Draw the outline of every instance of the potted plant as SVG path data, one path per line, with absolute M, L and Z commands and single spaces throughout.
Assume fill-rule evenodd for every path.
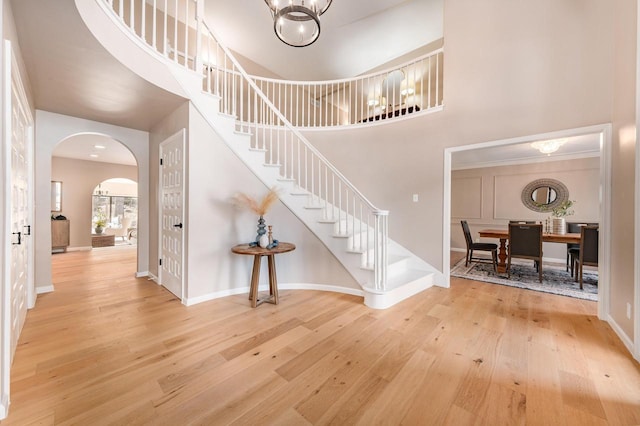
M 552 214 L 553 218 L 552 223 L 552 232 L 556 234 L 566 234 L 566 217 L 574 214 L 574 210 L 570 208 L 574 205 L 575 201 L 571 200 L 566 200 L 561 203 L 556 207 L 552 209 Z
M 95 226 L 94 230 L 96 234 L 102 234 L 103 230 L 106 225 L 106 220 L 103 216 L 99 216 L 94 222 Z

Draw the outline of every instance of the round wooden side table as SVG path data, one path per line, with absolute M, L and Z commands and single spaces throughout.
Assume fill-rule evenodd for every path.
M 253 308 L 263 303 L 267 303 L 278 304 L 278 297 L 277 280 L 275 262 L 275 255 L 292 251 L 295 249 L 295 244 L 284 242 L 279 242 L 277 247 L 269 249 L 256 246 L 251 246 L 248 244 L 242 244 L 234 246 L 231 250 L 233 253 L 243 255 L 253 255 L 254 257 L 249 298 L 251 300 Z M 258 292 L 260 268 L 262 256 L 266 256 L 268 261 L 269 283 L 269 287 L 270 293 L 268 297 L 262 299 L 258 299 Z

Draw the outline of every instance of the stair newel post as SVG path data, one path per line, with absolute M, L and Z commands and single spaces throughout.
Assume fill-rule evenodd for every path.
M 388 254 L 387 250 L 388 246 L 388 211 L 380 210 L 376 210 L 372 212 L 375 218 L 374 241 L 374 280 L 376 289 L 385 290 L 387 278 L 387 274 Z

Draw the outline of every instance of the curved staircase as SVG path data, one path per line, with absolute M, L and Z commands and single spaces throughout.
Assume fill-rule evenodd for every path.
M 193 14 L 192 23 L 187 19 L 185 40 L 191 34 L 195 49 L 214 61 L 203 63 L 197 53 L 192 56 L 172 48 L 170 43 L 149 42 L 148 29 L 136 31 L 136 19 L 126 15 L 127 4 L 113 0 L 76 0 L 76 5 L 87 26 L 108 51 L 137 74 L 162 87 L 164 79 L 171 91 L 189 99 L 225 143 L 266 186 L 279 188 L 280 200 L 331 252 L 361 286 L 365 305 L 382 310 L 434 285 L 445 285 L 442 273 L 388 237 L 388 212 L 375 207 L 291 125 L 207 26 L 203 19 L 202 0 L 196 1 L 197 8 L 189 10 L 189 0 L 185 3 L 186 15 Z M 139 57 L 135 58 L 142 50 L 156 66 L 143 65 Z M 170 12 L 165 10 L 164 31 Z M 152 9 L 154 26 L 158 12 Z M 185 43 L 184 52 L 192 48 Z M 167 73 L 173 77 L 173 81 L 167 78 Z

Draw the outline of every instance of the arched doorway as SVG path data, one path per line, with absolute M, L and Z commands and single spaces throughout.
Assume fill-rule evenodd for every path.
M 90 133 L 81 133 L 65 138 L 54 148 L 51 158 L 51 180 L 60 183 L 62 189 L 61 200 L 61 210 L 52 215 L 52 219 L 59 218 L 68 221 L 68 242 L 63 251 L 89 250 L 96 246 L 94 238 L 97 218 L 93 210 L 95 201 L 101 203 L 102 210 L 100 219 L 107 221 L 103 225 L 113 233 L 120 232 L 125 216 L 131 221 L 126 228 L 137 222 L 138 202 L 138 168 L 136 158 L 123 144 L 106 135 Z M 115 239 L 112 233 L 111 240 Z

